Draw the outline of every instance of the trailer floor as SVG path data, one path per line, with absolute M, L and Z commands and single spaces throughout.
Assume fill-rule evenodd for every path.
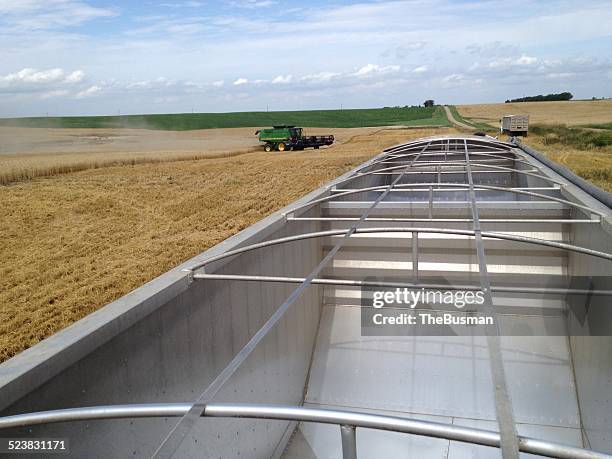
M 306 406 L 359 411 L 445 423 L 497 431 L 486 338 L 481 336 L 465 337 L 374 337 L 360 336 L 360 305 L 325 305 L 305 401 Z M 528 337 L 506 336 L 501 339 L 507 378 L 519 434 L 582 447 L 578 408 L 567 337 Z M 357 448 L 360 458 L 399 457 L 430 458 L 494 458 L 502 456 L 497 449 L 432 438 L 368 429 L 358 429 Z M 284 458 L 342 458 L 339 426 L 301 422 L 285 452 Z

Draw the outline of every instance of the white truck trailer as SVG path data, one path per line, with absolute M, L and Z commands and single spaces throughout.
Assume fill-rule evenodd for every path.
M 513 136 L 527 136 L 528 130 L 529 119 L 529 115 L 506 115 L 501 120 L 501 127 L 500 129 L 501 133 L 506 134 Z

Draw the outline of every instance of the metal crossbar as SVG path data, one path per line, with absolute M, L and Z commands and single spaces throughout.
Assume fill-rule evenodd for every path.
M 475 291 L 482 291 L 481 287 L 470 285 L 411 283 L 355 280 L 351 279 L 323 278 L 316 278 L 311 281 L 311 284 L 342 286 L 373 287 L 403 288 L 416 289 L 437 289 Z M 555 295 L 599 295 L 612 296 L 612 290 L 556 288 L 548 287 L 522 287 L 500 286 L 491 286 L 491 292 L 510 293 L 525 293 Z M 212 280 L 225 280 L 286 283 L 301 283 L 306 279 L 302 277 L 268 276 L 254 275 L 219 274 L 204 273 L 197 273 L 193 275 L 193 279 Z
M 490 161 L 501 162 L 517 162 L 529 164 L 527 161 L 521 159 L 514 153 L 507 151 L 508 157 L 502 157 L 503 153 L 487 152 L 471 152 L 470 156 L 479 156 L 489 158 L 494 158 Z M 380 160 L 376 163 L 392 163 L 407 157 L 414 155 L 414 153 L 391 156 Z M 426 154 L 422 156 L 440 156 L 441 152 L 448 156 L 463 156 L 461 152 L 454 152 L 447 150 Z
M 501 223 L 505 224 L 512 223 L 540 223 L 563 224 L 599 224 L 601 219 L 522 219 L 518 218 L 506 219 L 486 219 L 480 218 L 480 223 Z M 382 222 L 431 222 L 454 223 L 470 223 L 474 220 L 470 218 L 414 218 L 390 217 L 369 217 L 365 221 Z M 359 219 L 356 217 L 287 217 L 287 221 L 314 221 L 331 222 L 354 221 Z
M 501 444 L 499 433 L 492 431 L 402 417 L 396 417 L 350 411 L 283 405 L 208 403 L 199 416 L 204 417 L 265 419 L 333 424 L 340 425 L 344 457 L 354 458 L 356 454 L 355 432 L 356 428 L 364 428 L 391 431 L 499 448 Z M 188 403 L 160 403 L 155 404 L 117 405 L 66 409 L 8 416 L 0 419 L 0 429 L 63 422 L 112 419 L 183 417 L 192 410 L 193 405 Z M 563 459 L 612 459 L 610 455 L 582 448 L 517 435 L 518 448 L 522 452 Z
M 450 187 L 444 187 L 448 184 L 444 182 L 431 183 L 404 184 L 401 188 L 394 188 L 391 192 L 428 192 L 431 190 L 437 192 L 445 192 L 466 191 L 470 188 L 466 185 L 460 184 Z M 561 189 L 556 186 L 553 187 L 516 187 L 508 188 L 504 187 L 504 191 L 512 192 L 513 191 L 556 191 Z M 332 189 L 331 193 L 340 193 L 346 191 L 360 192 L 363 189 L 356 188 L 354 189 Z M 474 191 L 499 191 L 499 190 L 483 187 L 479 185 L 475 185 Z M 382 190 L 373 190 L 373 192 L 379 192 Z M 414 185 L 414 188 L 409 188 L 410 185 Z M 427 189 L 423 189 L 423 187 L 428 187 Z
M 507 386 L 500 340 L 499 322 L 495 320 L 493 325 L 486 325 L 485 330 L 487 337 L 496 410 L 500 433 L 500 445 L 503 459 L 519 459 L 519 449 L 517 439 L 517 434 L 510 395 Z M 484 294 L 483 312 L 489 316 L 497 316 L 494 309 L 489 276 L 485 256 L 482 232 L 480 226 L 467 142 L 465 141 L 466 170 L 468 179 L 474 232 L 479 268 L 481 286 Z

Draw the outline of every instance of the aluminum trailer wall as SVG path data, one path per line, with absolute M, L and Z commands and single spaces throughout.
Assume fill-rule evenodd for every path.
M 579 400 L 583 431 L 587 445 L 596 450 L 612 451 L 612 428 L 609 423 L 612 406 L 612 299 L 608 297 L 594 296 L 588 300 L 588 319 L 583 322 L 573 315 L 568 325 L 575 374 L 577 395 Z M 570 275 L 592 278 L 591 288 L 611 288 L 611 277 L 604 274 L 609 272 L 609 267 L 604 260 L 595 260 L 580 254 L 570 254 L 568 266 Z M 580 230 L 574 229 L 571 233 L 571 240 L 578 245 L 597 248 L 612 252 L 612 244 L 610 236 L 612 222 L 608 217 L 601 227 L 594 226 Z

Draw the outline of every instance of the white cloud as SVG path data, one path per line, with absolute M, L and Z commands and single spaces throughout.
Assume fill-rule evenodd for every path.
M 67 75 L 64 81 L 67 83 L 79 83 L 84 80 L 85 75 L 84 71 L 79 70 L 77 70 Z
M 300 78 L 300 81 L 307 82 L 317 83 L 326 82 L 337 78 L 341 76 L 341 73 L 333 72 L 320 72 L 313 74 L 308 74 Z
M 169 87 L 177 83 L 164 77 L 158 77 L 157 79 L 151 80 L 143 80 L 135 82 L 129 83 L 124 86 L 128 89 L 149 89 L 162 88 Z M 189 81 L 185 84 L 189 85 Z
M 426 42 L 422 41 L 417 41 L 415 42 L 408 43 L 406 44 L 398 47 L 396 50 L 398 54 L 398 57 L 406 57 L 407 54 L 411 52 L 420 50 L 424 48 L 426 44 Z
M 464 75 L 462 74 L 452 74 L 443 78 L 443 81 L 448 83 L 449 82 L 456 82 L 461 81 L 464 79 Z
M 390 48 L 385 51 L 381 54 L 381 57 L 389 57 L 393 56 L 397 59 L 404 59 L 416 52 L 421 50 L 425 48 L 427 42 L 421 41 L 417 41 L 413 42 L 408 42 L 400 46 Z
M 20 71 L 15 73 L 9 74 L 0 78 L 4 81 L 10 83 L 32 83 L 36 84 L 41 83 L 47 83 L 61 80 L 64 76 L 64 72 L 61 68 L 57 68 L 41 71 L 31 68 L 25 68 Z
M 428 71 L 429 70 L 427 65 L 424 65 L 417 67 L 412 70 L 413 73 L 424 73 Z
M 92 85 L 86 89 L 77 93 L 77 98 L 84 98 L 92 96 L 97 94 L 101 92 L 102 90 L 101 86 L 96 85 Z
M 2 0 L 0 4 L 0 15 L 4 15 L 2 19 L 10 24 L 6 29 L 10 32 L 41 30 L 80 25 L 91 20 L 111 17 L 117 14 L 111 9 L 94 7 L 83 1 L 71 0 Z
M 356 71 L 353 75 L 360 77 L 385 74 L 398 72 L 400 69 L 400 65 L 395 65 L 381 66 L 374 64 L 367 64 Z
M 214 81 L 211 83 L 213 87 L 220 88 L 224 86 L 224 80 L 216 80 L 218 81 Z
M 237 86 L 247 84 L 249 80 L 245 78 L 237 78 L 233 83 L 233 85 Z
M 524 55 L 519 56 L 521 57 L 508 57 L 495 60 L 489 63 L 488 66 L 490 68 L 505 68 L 515 66 L 530 66 L 536 64 L 539 60 L 535 57 Z
M 466 80 L 464 75 L 459 73 L 455 73 L 446 76 L 441 79 L 441 86 L 445 88 L 457 87 L 464 84 Z
M 230 3 L 235 6 L 248 9 L 265 8 L 272 6 L 278 3 L 276 0 L 243 0 L 239 1 L 235 1 Z
M 517 59 L 516 58 L 515 64 L 518 65 L 531 65 L 537 63 L 537 58 L 523 55 L 522 56 Z
M 553 72 L 547 74 L 546 77 L 552 79 L 567 79 L 572 77 L 576 75 L 572 72 Z
M 152 83 L 150 80 L 142 80 L 144 81 L 139 81 L 127 84 L 126 87 L 128 89 L 147 89 L 151 87 Z
M 279 75 L 272 79 L 272 84 L 287 84 L 291 82 L 293 78 L 292 75 L 289 74 L 284 76 L 283 75 Z
M 504 56 L 512 54 L 517 54 L 519 50 L 518 46 L 512 44 L 504 43 L 498 40 L 488 43 L 480 44 L 471 44 L 466 46 L 466 50 L 471 54 L 481 56 L 491 57 L 496 56 Z
M 196 8 L 200 7 L 204 5 L 204 3 L 199 1 L 186 1 L 182 2 L 175 2 L 161 3 L 160 6 L 170 8 Z
M 69 90 L 51 90 L 53 91 L 44 92 L 41 96 L 42 99 L 46 99 L 50 98 L 61 97 L 65 96 L 69 94 Z
M 163 96 L 159 97 L 156 97 L 153 101 L 154 103 L 159 104 L 169 104 L 175 102 L 179 100 L 179 98 L 175 96 Z

